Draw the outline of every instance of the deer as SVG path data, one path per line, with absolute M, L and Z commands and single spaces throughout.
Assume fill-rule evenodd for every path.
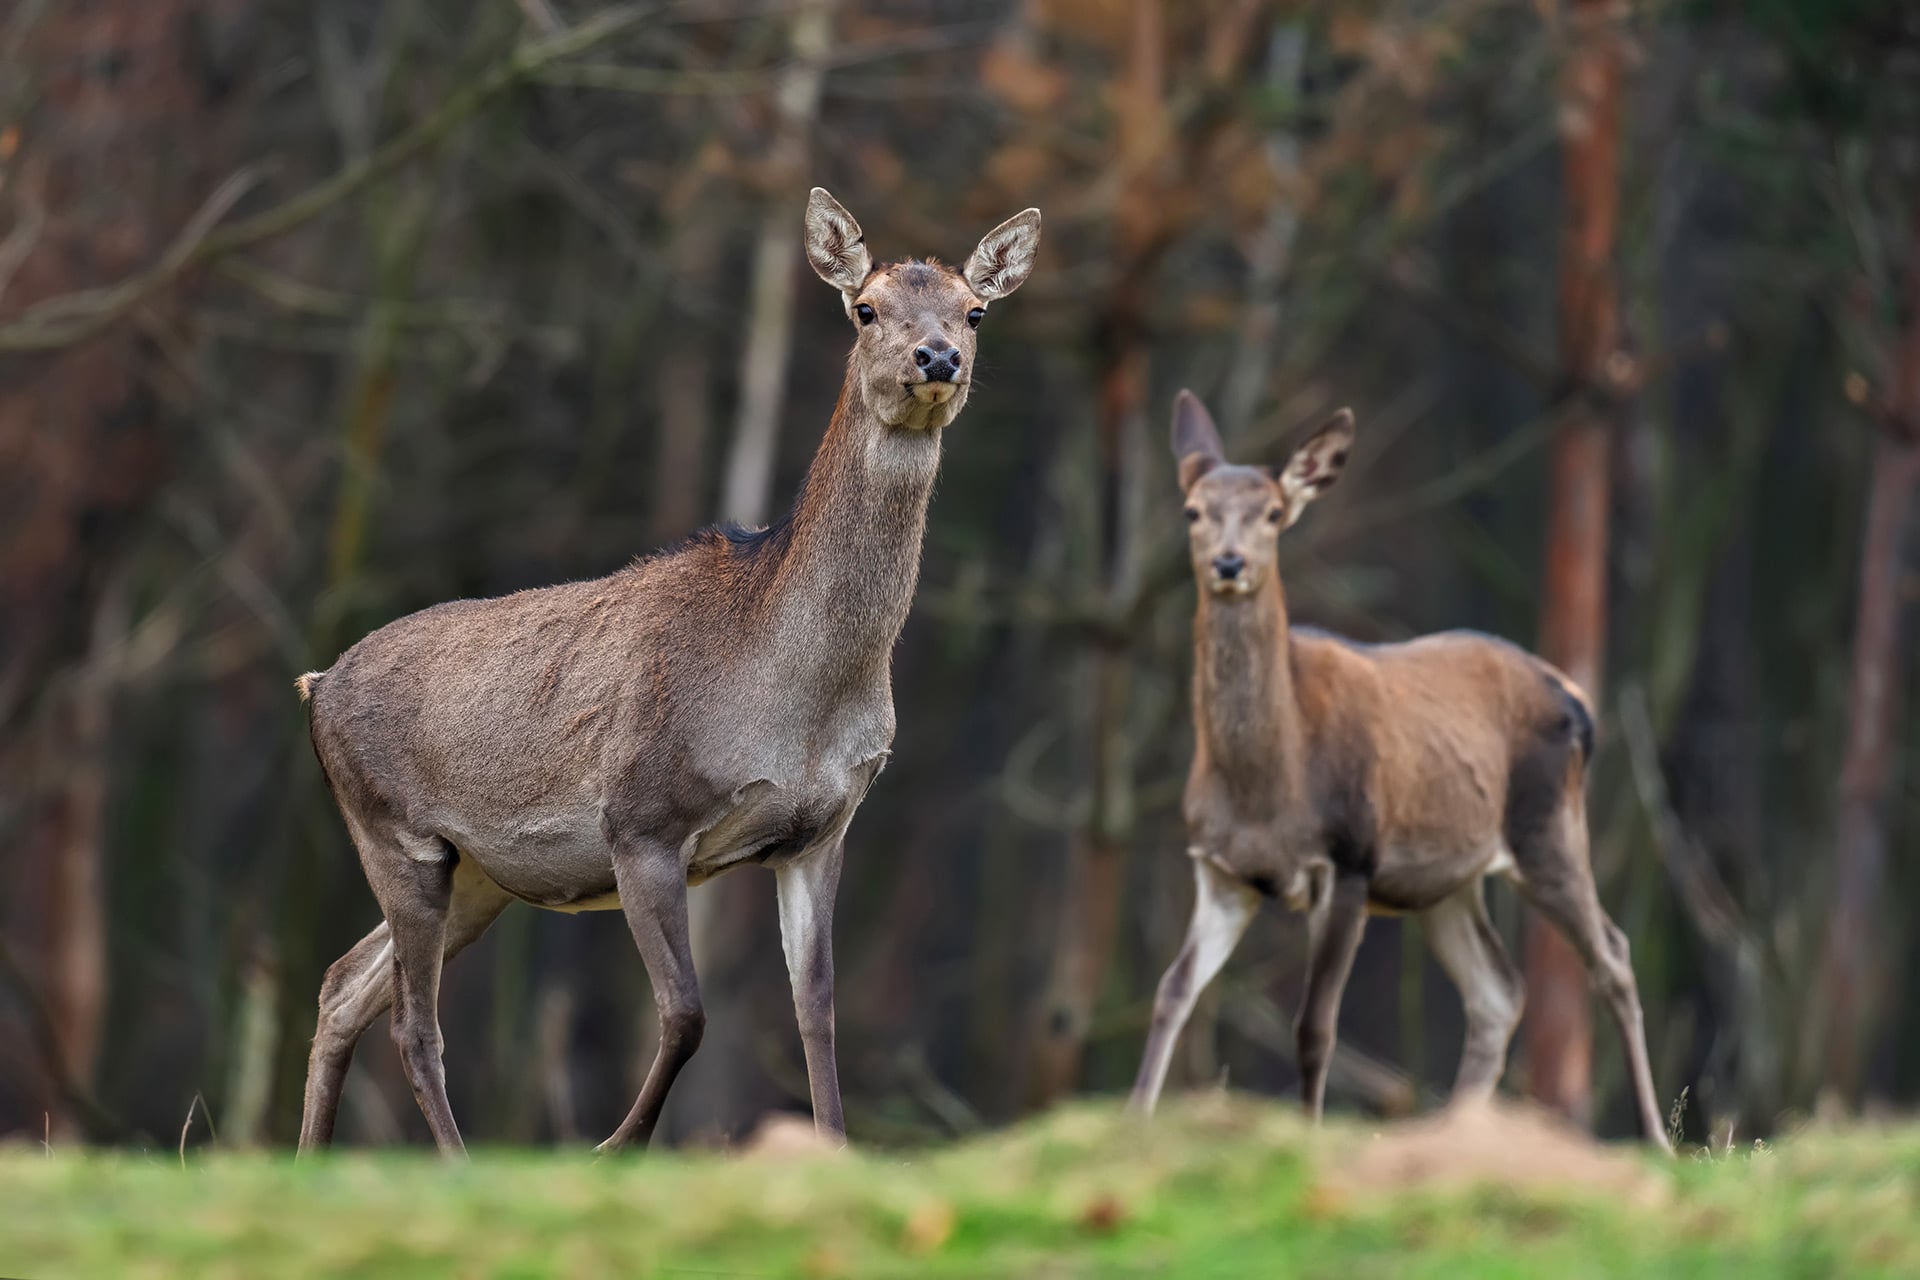
M 1307 959 L 1295 1034 L 1302 1104 L 1312 1122 L 1321 1118 L 1342 997 L 1369 915 L 1412 915 L 1463 1000 L 1467 1028 L 1451 1098 L 1455 1104 L 1485 1102 L 1496 1089 L 1524 1003 L 1524 984 L 1488 915 L 1482 883 L 1500 875 L 1573 944 L 1621 1033 L 1640 1122 L 1652 1143 L 1668 1148 L 1653 1084 L 1628 939 L 1603 911 L 1590 864 L 1584 792 L 1596 727 L 1589 697 L 1565 674 L 1515 644 L 1477 632 L 1451 631 L 1375 646 L 1291 623 L 1277 561 L 1278 540 L 1341 475 L 1355 436 L 1354 415 L 1344 408 L 1309 433 L 1279 470 L 1228 463 L 1219 433 L 1201 400 L 1184 389 L 1176 399 L 1171 433 L 1197 591 L 1191 695 L 1195 746 L 1182 804 L 1196 895 L 1185 940 L 1159 983 L 1130 1108 L 1150 1117 L 1162 1090 L 1176 1042 L 1200 994 L 1222 969 L 1264 900 L 1307 915 Z
M 392 621 L 351 646 L 329 669 L 298 677 L 315 753 L 384 919 L 324 974 L 311 1050 L 298 1150 L 329 1146 L 349 1060 L 362 1033 L 386 1009 L 405 1074 L 441 1155 L 465 1154 L 447 1097 L 437 999 L 442 968 L 515 901 L 558 912 L 622 910 L 651 983 L 660 1027 L 657 1049 L 633 1107 L 598 1151 L 650 1143 L 673 1082 L 697 1050 L 706 1024 L 689 941 L 688 888 L 747 865 L 771 869 L 817 1134 L 841 1146 L 846 1132 L 836 1064 L 832 927 L 846 833 L 857 808 L 888 759 L 896 726 L 890 659 L 910 609 L 944 433 L 968 401 L 978 328 L 991 304 L 1021 287 L 1035 263 L 1042 217 L 1031 207 L 989 231 L 959 270 L 930 259 L 875 263 L 857 220 L 823 188 L 812 189 L 804 213 L 804 249 L 813 270 L 839 293 L 854 337 L 837 403 L 790 512 L 767 528 L 711 527 L 603 578 L 437 605 Z

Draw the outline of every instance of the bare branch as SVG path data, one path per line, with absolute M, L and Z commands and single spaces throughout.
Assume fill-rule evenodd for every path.
M 631 5 L 611 9 L 557 36 L 523 45 L 479 79 L 453 94 L 425 119 L 317 185 L 271 209 L 216 231 L 210 229 L 254 181 L 245 171 L 222 184 L 156 265 L 109 288 L 83 291 L 46 300 L 0 330 L 0 353 L 55 350 L 97 335 L 193 267 L 256 245 L 302 226 L 347 197 L 394 172 L 438 142 L 490 100 L 556 62 L 593 48 L 650 14 L 650 7 Z
M 1654 831 L 1655 845 L 1683 904 L 1705 940 L 1733 954 L 1757 946 L 1734 897 L 1704 853 L 1692 842 L 1671 805 L 1659 764 L 1656 740 L 1643 686 L 1626 683 L 1619 692 L 1619 720 L 1639 798 Z
M 531 27 L 546 37 L 561 33 L 565 30 L 565 24 L 545 0 L 516 0 Z

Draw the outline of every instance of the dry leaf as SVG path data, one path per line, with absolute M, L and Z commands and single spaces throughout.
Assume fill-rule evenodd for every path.
M 956 1216 L 951 1204 L 939 1201 L 932 1201 L 921 1205 L 909 1215 L 903 1229 L 903 1245 L 911 1252 L 922 1254 L 934 1252 L 944 1245 L 951 1236 L 956 1224 Z

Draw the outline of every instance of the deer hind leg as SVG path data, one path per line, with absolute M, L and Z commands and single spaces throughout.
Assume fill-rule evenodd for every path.
M 1296 1041 L 1303 1103 L 1311 1119 L 1317 1122 L 1323 1113 L 1326 1084 L 1337 1037 L 1338 1014 L 1344 990 L 1365 929 L 1367 883 L 1357 876 L 1339 876 L 1309 914 L 1308 964 L 1302 1004 L 1296 1024 Z
M 384 921 L 327 970 L 322 986 L 306 1085 L 299 1148 L 303 1153 L 331 1144 L 342 1089 L 356 1044 L 369 1026 L 393 1005 L 394 963 L 390 926 Z M 464 863 L 456 868 L 445 936 L 444 960 L 450 960 L 484 933 L 512 899 L 480 875 L 463 873 Z
M 649 1144 L 674 1080 L 697 1049 L 704 1034 L 705 1019 L 691 953 L 687 906 L 686 872 L 676 849 L 652 841 L 616 846 L 613 863 L 621 904 L 647 971 L 662 1025 L 657 1053 L 635 1104 L 616 1130 L 598 1149 L 605 1154 L 635 1142 Z
M 1229 876 L 1204 858 L 1195 858 L 1196 898 L 1186 940 L 1159 984 L 1143 1058 L 1128 1107 L 1145 1115 L 1152 1112 L 1163 1087 L 1176 1042 L 1199 997 L 1224 964 L 1244 934 L 1257 909 L 1260 896 L 1245 883 Z
M 1585 962 L 1593 987 L 1607 1005 L 1623 1041 L 1642 1128 L 1649 1140 L 1664 1150 L 1670 1150 L 1654 1086 L 1628 939 L 1603 910 L 1592 875 L 1583 803 L 1576 792 L 1534 836 L 1514 844 L 1520 892 L 1570 941 Z
M 1428 944 L 1459 991 L 1466 1016 L 1466 1030 L 1452 1097 L 1455 1102 L 1483 1100 L 1491 1096 L 1505 1068 L 1508 1047 L 1524 1006 L 1524 983 L 1487 915 L 1481 881 L 1477 880 L 1420 916 Z
M 303 1153 L 330 1145 L 342 1088 L 355 1046 L 367 1027 L 392 1004 L 392 963 L 389 926 L 383 921 L 327 970 L 319 994 L 319 1010 L 310 1056 L 298 1150 Z

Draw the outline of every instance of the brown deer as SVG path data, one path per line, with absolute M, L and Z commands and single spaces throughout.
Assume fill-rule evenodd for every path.
M 711 528 L 603 579 L 436 606 L 394 621 L 352 646 L 329 670 L 300 677 L 316 752 L 385 920 L 326 972 L 310 1057 L 300 1149 L 328 1144 L 351 1051 L 366 1028 L 387 1007 L 406 1074 L 442 1154 L 464 1152 L 445 1089 L 436 995 L 443 963 L 477 938 L 512 900 L 560 911 L 623 910 L 651 981 L 661 1025 L 659 1048 L 634 1107 L 600 1150 L 649 1141 L 673 1081 L 700 1044 L 705 1021 L 688 939 L 687 888 L 747 864 L 771 868 L 818 1132 L 845 1139 L 835 1057 L 831 925 L 845 830 L 887 757 L 895 726 L 889 662 L 913 597 L 942 434 L 967 401 L 977 328 L 989 305 L 1025 281 L 1038 248 L 1040 213 L 1030 208 L 988 233 L 959 271 L 930 260 L 874 265 L 857 221 L 822 188 L 813 189 L 805 215 L 805 252 L 818 275 L 841 292 L 855 339 L 836 407 L 791 513 L 768 529 Z
M 1276 560 L 1278 536 L 1340 475 L 1354 437 L 1353 415 L 1343 409 L 1310 435 L 1279 472 L 1226 463 L 1219 435 L 1200 400 L 1183 390 L 1176 401 L 1172 435 L 1198 587 L 1192 696 L 1196 746 L 1183 803 L 1197 893 L 1187 939 L 1160 983 L 1131 1106 L 1149 1114 L 1164 1083 L 1175 1042 L 1199 995 L 1228 958 L 1264 897 L 1307 912 L 1309 940 L 1304 995 L 1296 1030 L 1303 1099 L 1312 1118 L 1321 1114 L 1341 998 L 1369 914 L 1417 914 L 1436 957 L 1462 993 L 1467 1025 L 1454 1099 L 1485 1099 L 1497 1085 L 1523 1004 L 1523 985 L 1486 913 L 1481 881 L 1502 874 L 1578 948 L 1623 1037 L 1641 1123 L 1651 1141 L 1667 1146 L 1652 1081 L 1627 939 L 1601 908 L 1589 862 L 1584 790 L 1595 725 L 1586 697 L 1567 677 L 1537 657 L 1499 639 L 1468 632 L 1442 633 L 1398 644 L 1368 645 L 1290 625 Z

